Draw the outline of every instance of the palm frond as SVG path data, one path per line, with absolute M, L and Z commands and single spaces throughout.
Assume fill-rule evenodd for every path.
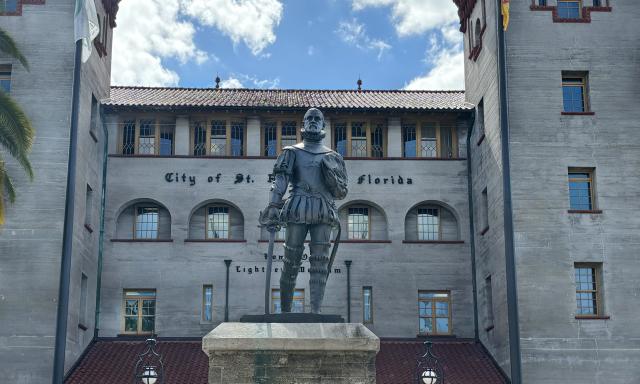
M 31 165 L 27 156 L 31 148 L 34 137 L 34 129 L 26 115 L 15 101 L 8 95 L 0 91 L 0 145 L 4 146 L 7 150 L 23 167 L 31 179 L 33 179 L 33 171 Z
M 5 221 L 4 218 L 4 195 L 6 190 L 7 197 L 10 203 L 14 203 L 16 196 L 16 192 L 12 181 L 6 171 L 5 164 L 0 158 L 0 225 L 3 225 Z
M 27 60 L 25 56 L 21 52 L 13 39 L 7 32 L 0 28 L 0 52 L 8 55 L 16 59 L 29 71 L 29 65 Z

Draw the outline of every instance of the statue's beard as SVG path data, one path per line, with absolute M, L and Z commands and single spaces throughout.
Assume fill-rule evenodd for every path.
M 319 142 L 322 141 L 325 136 L 325 135 L 324 131 L 308 131 L 306 130 L 300 134 L 304 140 L 315 142 Z

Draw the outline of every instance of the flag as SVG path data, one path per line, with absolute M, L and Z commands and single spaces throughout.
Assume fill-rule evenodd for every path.
M 90 56 L 92 51 L 92 43 L 95 38 L 100 33 L 100 27 L 94 0 L 76 0 L 74 20 L 74 41 L 82 40 L 82 63 L 86 62 Z
M 508 27 L 509 21 L 510 4 L 510 0 L 501 0 L 501 11 L 503 19 L 503 30 L 506 31 Z

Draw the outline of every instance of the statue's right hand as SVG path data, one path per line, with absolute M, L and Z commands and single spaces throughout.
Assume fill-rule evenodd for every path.
M 264 211 L 261 212 L 260 218 L 260 222 L 261 226 L 272 227 L 280 224 L 280 209 L 274 206 L 270 205 L 271 206 L 266 207 Z

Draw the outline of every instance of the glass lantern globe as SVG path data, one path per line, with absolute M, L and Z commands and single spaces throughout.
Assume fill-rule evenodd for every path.
M 438 378 L 439 378 L 437 374 L 434 370 L 430 369 L 426 369 L 428 370 L 423 371 L 421 375 L 422 383 L 427 384 L 435 384 L 438 382 Z
M 142 376 L 141 375 L 143 384 L 155 384 L 157 380 L 158 376 L 154 366 L 145 366 L 144 369 Z

